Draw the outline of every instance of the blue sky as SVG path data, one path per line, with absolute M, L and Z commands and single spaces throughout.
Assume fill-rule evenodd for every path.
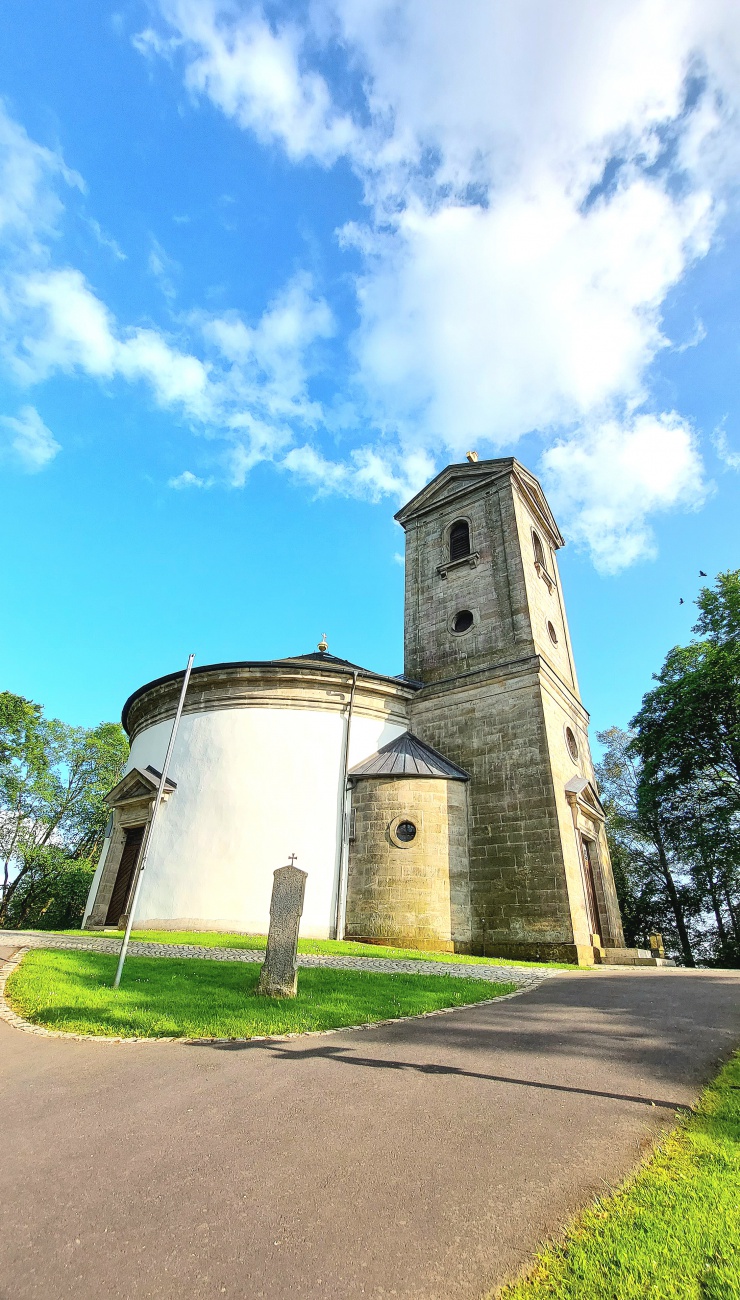
M 668 647 L 689 637 L 700 573 L 739 566 L 740 438 L 737 287 L 740 264 L 740 20 L 729 2 L 525 0 L 520 4 L 319 0 L 288 5 L 189 0 L 118 4 L 20 0 L 0 8 L 0 501 L 3 528 L 1 682 L 73 723 L 117 716 L 125 696 L 143 681 L 181 666 L 192 648 L 200 662 L 306 653 L 326 631 L 333 652 L 388 673 L 402 670 L 402 537 L 392 513 L 437 470 L 473 445 L 481 455 L 514 454 L 541 477 L 569 543 L 559 557 L 584 699 L 597 728 L 629 721 Z

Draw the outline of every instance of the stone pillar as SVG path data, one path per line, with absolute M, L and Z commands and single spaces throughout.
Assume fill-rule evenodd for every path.
M 265 962 L 262 966 L 256 991 L 257 995 L 272 997 L 295 997 L 297 992 L 297 975 L 296 958 L 299 926 L 302 913 L 307 873 L 290 864 L 275 870 L 270 909 L 270 921 Z

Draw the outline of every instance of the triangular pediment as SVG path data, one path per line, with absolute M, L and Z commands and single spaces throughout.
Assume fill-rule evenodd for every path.
M 478 491 L 490 482 L 511 473 L 514 463 L 513 457 L 478 462 L 449 465 L 397 512 L 395 518 L 403 526 L 414 517 L 433 509 L 449 501 L 464 497 L 472 490 Z
M 449 465 L 397 512 L 395 518 L 404 527 L 415 517 L 437 509 L 447 503 L 460 501 L 461 507 L 470 492 L 477 492 L 494 482 L 506 477 L 513 478 L 531 513 L 546 533 L 555 549 L 563 545 L 564 541 L 538 480 L 512 456 L 461 464 Z
M 589 781 L 583 792 L 582 798 L 601 816 L 604 816 L 604 809 L 595 787 L 592 782 Z
M 157 770 L 150 766 L 146 769 L 132 768 L 105 797 L 106 803 L 111 807 L 116 807 L 122 804 L 142 800 L 151 800 L 157 791 L 161 775 Z M 165 784 L 165 793 L 169 794 L 177 788 L 176 783 L 168 778 Z
M 577 776 L 569 779 L 565 786 L 565 791 L 571 798 L 575 797 L 582 808 L 603 820 L 605 816 L 604 809 L 594 784 L 587 777 Z

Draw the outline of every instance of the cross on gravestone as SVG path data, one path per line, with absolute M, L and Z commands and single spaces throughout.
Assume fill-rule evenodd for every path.
M 270 909 L 270 920 L 265 961 L 261 968 L 256 991 L 257 995 L 275 997 L 295 997 L 297 992 L 297 974 L 296 959 L 299 924 L 302 913 L 307 874 L 293 865 L 296 855 L 292 853 L 290 864 L 275 870 Z

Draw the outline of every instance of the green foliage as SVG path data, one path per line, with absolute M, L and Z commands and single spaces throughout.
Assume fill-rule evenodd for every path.
M 108 811 L 103 797 L 119 778 L 129 750 L 125 735 L 118 724 L 103 723 L 93 728 L 75 728 L 55 719 L 47 719 L 39 705 L 5 691 L 0 698 L 0 925 L 6 924 L 12 898 L 27 876 L 36 878 L 39 872 L 39 850 L 56 849 L 72 860 L 94 858 L 101 848 Z
M 649 934 L 656 931 L 663 934 L 667 952 L 687 965 L 694 965 L 687 913 L 692 911 L 693 896 L 686 883 L 683 867 L 670 852 L 663 806 L 652 797 L 652 788 L 645 783 L 643 765 L 634 747 L 635 734 L 615 727 L 597 734 L 606 749 L 597 773 L 607 816 L 607 831 L 626 939 L 629 944 L 647 948 Z
M 9 900 L 5 923 L 8 928 L 58 930 L 80 925 L 96 865 L 87 858 L 69 858 L 63 850 L 48 845 L 43 848 L 34 848 L 27 854 L 19 883 Z
M 272 999 L 254 996 L 260 964 L 199 960 L 128 957 L 120 990 L 111 989 L 117 957 L 91 952 L 34 950 L 29 952 L 7 982 L 6 995 L 19 1015 L 47 1027 L 82 1034 L 137 1036 L 243 1037 L 323 1029 L 365 1023 L 478 1002 L 514 991 L 515 986 L 447 976 L 397 975 L 319 968 L 299 970 L 298 996 L 294 999 Z
M 672 648 L 627 733 L 614 728 L 599 735 L 607 750 L 599 771 L 610 813 L 610 837 L 617 868 L 617 886 L 631 936 L 642 941 L 646 926 L 662 930 L 683 962 L 740 966 L 740 570 L 720 574 L 713 587 L 703 589 L 697 601 L 700 613 L 694 631 L 697 637 L 689 646 Z
M 639 1173 L 613 1196 L 601 1198 L 571 1226 L 565 1244 L 548 1247 L 537 1259 L 527 1278 L 500 1293 L 500 1300 L 733 1300 L 740 1296 L 740 1057 L 735 1058 L 704 1093 L 695 1112 L 666 1140 Z
M 675 647 L 668 655 L 660 673 L 656 676 L 657 686 L 646 695 L 632 724 L 638 732 L 635 744 L 651 779 L 659 780 L 666 788 L 683 786 L 704 777 L 735 811 L 740 810 L 740 619 L 740 570 L 719 575 L 714 589 L 704 589 L 697 602 L 701 613 L 694 630 L 701 637 L 686 647 Z

